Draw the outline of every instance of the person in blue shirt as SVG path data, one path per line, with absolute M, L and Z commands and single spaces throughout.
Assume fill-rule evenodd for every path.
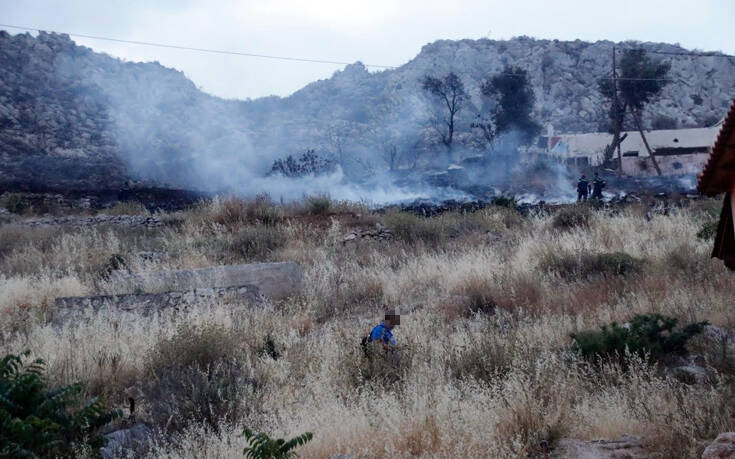
M 397 341 L 393 335 L 392 330 L 394 327 L 400 324 L 400 315 L 395 313 L 394 311 L 388 311 L 385 315 L 384 319 L 381 323 L 374 327 L 370 334 L 369 342 L 377 341 L 382 342 L 384 347 L 395 346 L 397 345 Z

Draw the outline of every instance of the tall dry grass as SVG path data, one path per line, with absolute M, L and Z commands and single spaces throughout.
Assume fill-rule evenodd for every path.
M 682 322 L 705 320 L 730 330 L 735 329 L 733 274 L 709 258 L 710 242 L 695 237 L 707 215 L 699 210 L 685 210 L 647 220 L 640 212 L 589 212 L 583 224 L 561 224 L 552 216 L 521 217 L 504 208 L 491 208 L 472 215 L 447 215 L 430 222 L 405 215 L 356 214 L 355 209 L 315 213 L 304 211 L 308 204 L 285 209 L 263 199 L 252 201 L 213 201 L 186 212 L 163 216 L 167 227 L 131 233 L 118 228 L 80 230 L 27 230 L 17 245 L 9 242 L 14 227 L 0 227 L 0 306 L 3 316 L 0 350 L 13 353 L 27 348 L 48 361 L 52 384 L 87 381 L 87 391 L 122 405 L 130 394 L 140 397 L 141 417 L 154 421 L 161 409 L 150 388 L 150 375 L 166 368 L 156 356 L 186 327 L 218 331 L 205 339 L 237 361 L 237 367 L 220 378 L 231 394 L 251 394 L 227 403 L 222 419 L 186 422 L 156 438 L 147 457 L 235 457 L 243 451 L 243 426 L 285 437 L 312 431 L 315 439 L 298 451 L 302 457 L 328 457 L 339 453 L 362 457 L 527 457 L 536 453 L 539 440 L 614 438 L 626 433 L 644 435 L 650 451 L 665 457 L 698 457 L 702 441 L 735 427 L 733 377 L 727 364 L 710 368 L 710 383 L 691 386 L 632 356 L 626 371 L 614 365 L 592 368 L 570 352 L 570 334 L 643 313 L 656 312 L 681 318 Z M 295 260 L 305 268 L 305 287 L 299 295 L 259 308 L 225 302 L 199 305 L 186 312 L 146 318 L 105 316 L 55 329 L 48 321 L 55 297 L 115 290 L 104 278 L 105 267 L 113 255 L 121 255 L 130 271 L 200 267 L 223 262 Z M 401 347 L 400 367 L 388 381 L 371 374 L 359 344 L 386 306 L 399 308 L 404 314 L 395 332 Z M 563 255 L 577 261 L 588 255 L 622 253 L 641 261 L 640 269 L 624 273 L 606 269 L 561 274 L 544 264 L 545 257 Z M 356 245 L 342 244 L 343 236 L 355 226 L 371 227 L 377 220 L 401 231 L 392 242 L 363 241 Z M 265 240 L 256 256 L 246 241 Z M 191 412 L 199 399 L 190 398 L 182 412 Z M 139 257 L 143 251 L 160 253 L 154 260 Z M 176 405 L 168 400 L 165 413 L 176 413 Z M 266 351 L 269 339 L 277 352 Z

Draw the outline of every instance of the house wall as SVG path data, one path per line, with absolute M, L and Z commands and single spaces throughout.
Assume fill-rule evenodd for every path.
M 656 156 L 656 158 L 663 175 L 676 175 L 695 174 L 700 173 L 710 155 L 707 153 L 695 153 L 691 154 Z M 622 163 L 623 173 L 627 175 L 644 177 L 657 175 L 656 170 L 650 157 L 646 156 L 644 157 L 622 157 Z

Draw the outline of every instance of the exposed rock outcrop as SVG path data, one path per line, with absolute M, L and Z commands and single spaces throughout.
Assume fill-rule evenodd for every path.
M 380 153 L 394 147 L 401 158 L 427 149 L 433 140 L 427 125 L 431 114 L 419 82 L 426 74 L 441 75 L 453 70 L 462 78 L 472 99 L 457 121 L 457 143 L 468 142 L 469 125 L 483 103 L 479 87 L 484 80 L 511 64 L 527 69 L 537 100 L 533 115 L 540 123 L 552 123 L 558 132 L 597 131 L 607 112 L 598 90 L 598 79 L 610 74 L 612 42 L 539 40 L 522 37 L 509 40 L 441 40 L 424 46 L 413 60 L 395 69 L 372 73 L 357 62 L 284 98 L 270 97 L 246 101 L 225 100 L 203 93 L 180 72 L 152 63 L 128 63 L 75 44 L 68 36 L 42 33 L 36 38 L 28 34 L 11 35 L 0 30 L 0 189 L 27 183 L 59 189 L 117 189 L 132 179 L 154 184 L 203 189 L 247 187 L 248 179 L 265 176 L 275 160 L 313 148 L 318 155 L 337 159 L 346 176 L 370 176 L 377 167 L 388 168 Z M 735 59 L 725 57 L 651 56 L 672 62 L 671 82 L 644 113 L 644 123 L 650 127 L 658 117 L 681 127 L 710 124 L 722 116 L 732 99 L 735 86 Z M 617 43 L 619 50 L 639 46 L 651 51 L 683 52 L 683 47 L 659 43 Z

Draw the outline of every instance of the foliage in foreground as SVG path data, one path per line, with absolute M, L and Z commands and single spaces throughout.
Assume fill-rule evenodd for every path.
M 313 437 L 313 433 L 307 432 L 288 441 L 281 439 L 273 439 L 264 433 L 256 433 L 247 428 L 243 434 L 250 445 L 242 451 L 246 457 L 252 459 L 284 459 L 298 456 L 293 449 L 308 443 Z
M 575 348 L 584 358 L 593 359 L 599 357 L 612 357 L 624 355 L 626 351 L 642 356 L 647 355 L 652 361 L 658 361 L 668 356 L 685 354 L 687 341 L 697 334 L 701 333 L 708 322 L 704 321 L 689 324 L 679 330 L 674 330 L 678 321 L 676 318 L 664 316 L 660 314 L 638 314 L 632 318 L 629 324 L 620 325 L 615 322 L 602 326 L 600 331 L 588 331 L 571 334 Z
M 23 361 L 31 353 L 27 351 L 21 355 L 8 354 L 0 362 L 0 457 L 27 457 L 48 456 L 53 457 L 70 455 L 75 444 L 84 444 L 94 449 L 104 446 L 104 438 L 98 434 L 98 429 L 121 415 L 121 410 L 106 411 L 101 399 L 94 398 L 82 404 L 79 397 L 84 385 L 79 383 L 53 390 L 48 389 L 44 375 L 45 365 L 44 360 L 38 359 L 28 364 Z

